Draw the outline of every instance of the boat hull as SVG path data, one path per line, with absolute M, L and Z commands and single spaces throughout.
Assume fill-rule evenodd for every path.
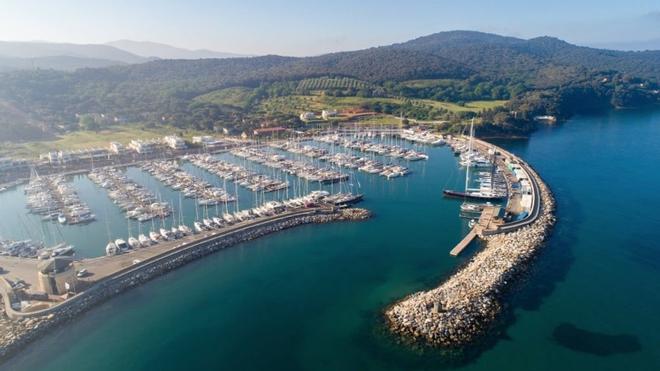
M 502 200 L 506 198 L 506 196 L 495 196 L 477 195 L 464 192 L 449 190 L 443 190 L 443 195 L 446 197 L 451 198 L 470 199 L 474 200 L 493 201 Z

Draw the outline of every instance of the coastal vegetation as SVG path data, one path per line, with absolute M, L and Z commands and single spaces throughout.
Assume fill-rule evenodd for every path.
M 551 114 L 561 120 L 577 113 L 600 111 L 620 107 L 637 107 L 659 102 L 660 51 L 622 52 L 579 47 L 554 38 L 544 37 L 527 40 L 481 33 L 457 31 L 440 33 L 389 46 L 303 58 L 268 56 L 247 58 L 187 60 L 161 60 L 140 64 L 65 72 L 39 69 L 3 73 L 0 92 L 0 135 L 9 140 L 42 139 L 58 133 L 81 130 L 79 114 L 103 115 L 116 123 L 137 122 L 149 125 L 166 124 L 180 129 L 211 130 L 224 128 L 240 132 L 264 125 L 301 126 L 300 111 L 357 108 L 419 120 L 442 120 L 454 124 L 476 115 L 480 117 L 478 132 L 507 133 L 529 132 L 534 116 Z

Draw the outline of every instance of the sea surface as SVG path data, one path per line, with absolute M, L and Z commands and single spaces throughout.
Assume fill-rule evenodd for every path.
M 443 187 L 462 187 L 463 173 L 448 147 L 420 147 L 432 157 L 427 161 L 410 164 L 414 173 L 405 178 L 388 180 L 369 174 L 353 174 L 349 187 L 366 195 L 362 205 L 376 213 L 370 221 L 302 226 L 236 246 L 192 263 L 109 300 L 31 345 L 3 366 L 6 370 L 178 370 L 182 369 L 263 370 L 660 370 L 660 213 L 660 171 L 660 110 L 642 111 L 617 111 L 597 116 L 581 116 L 559 125 L 541 128 L 528 139 L 496 142 L 526 159 L 540 173 L 556 195 L 558 223 L 542 254 L 509 295 L 506 313 L 485 339 L 460 351 L 444 352 L 402 345 L 383 328 L 382 311 L 388 305 L 412 292 L 436 286 L 481 247 L 475 243 L 463 257 L 453 258 L 447 253 L 467 230 L 466 222 L 458 217 L 459 203 L 441 197 Z M 72 179 L 83 200 L 87 201 L 100 220 L 87 226 L 46 227 L 25 213 L 21 189 L 0 195 L 0 234 L 6 238 L 30 237 L 72 242 L 81 257 L 100 256 L 109 237 L 127 236 L 128 222 L 104 193 L 83 175 Z M 127 174 L 173 203 L 178 213 L 179 196 L 136 168 L 129 168 Z M 263 196 L 239 189 L 240 207 L 250 207 Z M 193 200 L 181 200 L 183 218 L 189 223 L 196 217 Z M 184 164 L 192 172 L 219 185 L 223 182 L 212 175 Z M 290 193 L 315 189 L 315 185 L 299 183 Z M 222 158 L 241 162 L 226 153 Z M 135 235 L 138 224 L 130 226 Z

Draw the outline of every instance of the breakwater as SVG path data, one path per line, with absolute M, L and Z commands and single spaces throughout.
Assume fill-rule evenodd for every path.
M 0 306 L 0 360 L 4 360 L 51 329 L 73 319 L 81 313 L 106 300 L 122 292 L 190 262 L 222 249 L 272 233 L 304 224 L 340 221 L 361 220 L 369 217 L 370 213 L 363 209 L 350 208 L 341 210 L 311 209 L 283 216 L 266 222 L 258 223 L 253 227 L 213 237 L 170 252 L 128 268 L 97 282 L 85 291 L 52 308 L 32 313 L 21 313 L 13 310 L 9 302 L 8 287 L 0 287 L 2 302 Z M 0 284 L 7 282 L 2 279 Z
M 513 280 L 525 269 L 527 264 L 539 250 L 554 223 L 554 200 L 550 190 L 536 173 L 526 164 L 525 166 L 537 189 L 537 211 L 534 219 L 501 233 L 483 236 L 484 248 L 466 264 L 437 288 L 424 292 L 414 293 L 386 309 L 385 316 L 391 330 L 406 339 L 435 346 L 450 347 L 457 347 L 471 342 L 488 330 L 502 309 L 502 295 Z

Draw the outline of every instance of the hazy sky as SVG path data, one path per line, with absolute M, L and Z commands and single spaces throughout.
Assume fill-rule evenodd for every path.
M 486 0 L 480 1 L 408 0 L 404 1 L 376 0 L 277 1 L 271 0 L 57 0 L 0 0 L 0 40 L 36 40 L 83 43 L 99 43 L 122 39 L 155 41 L 188 48 L 205 48 L 221 51 L 251 54 L 311 55 L 331 51 L 356 49 L 402 41 L 439 31 L 461 29 L 477 30 L 527 38 L 544 35 L 552 35 L 578 44 L 598 44 L 612 42 L 639 41 L 660 38 L 660 0 L 547 0 L 542 2 L 531 0 Z

